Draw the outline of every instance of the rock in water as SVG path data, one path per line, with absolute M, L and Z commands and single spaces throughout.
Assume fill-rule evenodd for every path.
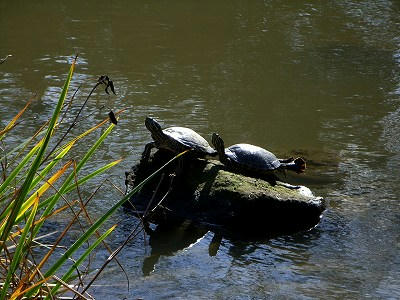
M 137 210 L 143 212 L 152 198 L 151 210 L 170 189 L 170 191 L 165 199 L 155 211 L 150 220 L 155 223 L 168 222 L 187 219 L 206 226 L 212 229 L 217 230 L 256 235 L 262 234 L 269 235 L 292 232 L 309 229 L 317 225 L 325 208 L 325 203 L 321 197 L 315 197 L 309 189 L 303 186 L 299 189 L 291 189 L 279 184 L 273 186 L 268 182 L 263 180 L 245 176 L 228 171 L 225 166 L 216 161 L 210 161 L 195 159 L 186 159 L 182 156 L 182 160 L 167 167 L 163 177 L 157 176 L 130 199 L 130 203 L 134 205 Z M 128 175 L 128 186 L 133 186 L 164 164 L 170 157 L 166 152 L 157 151 L 145 168 L 136 165 Z M 176 172 L 172 185 L 168 175 Z

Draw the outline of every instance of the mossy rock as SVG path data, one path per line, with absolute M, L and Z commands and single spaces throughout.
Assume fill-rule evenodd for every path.
M 188 219 L 216 230 L 241 232 L 259 234 L 257 233 L 273 234 L 308 229 L 318 224 L 322 213 L 325 209 L 325 203 L 321 197 L 315 197 L 308 188 L 290 189 L 280 184 L 272 185 L 267 181 L 230 172 L 220 162 L 192 159 L 185 159 L 166 169 L 164 174 L 176 173 L 170 192 L 158 210 L 158 214 L 153 215 L 152 221 L 156 223 L 169 222 L 174 219 Z M 160 175 L 130 199 L 138 210 L 144 210 L 159 184 L 158 191 L 154 198 L 154 204 L 158 202 L 170 187 L 170 181 L 166 175 L 159 186 Z M 146 167 L 135 166 L 128 177 L 135 178 L 137 183 L 164 163 L 170 158 L 168 154 L 158 151 Z M 134 185 L 132 178 L 127 185 Z

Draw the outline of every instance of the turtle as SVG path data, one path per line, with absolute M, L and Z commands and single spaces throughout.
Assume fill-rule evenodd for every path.
M 180 153 L 186 150 L 191 150 L 192 155 L 197 158 L 208 158 L 217 157 L 218 155 L 217 151 L 211 147 L 207 141 L 200 135 L 190 128 L 182 127 L 171 127 L 164 129 L 162 129 L 159 123 L 154 119 L 150 117 L 146 117 L 145 122 L 145 127 L 149 130 L 154 141 L 147 144 L 143 153 L 142 156 L 141 162 L 147 162 L 152 148 L 164 149 L 176 154 Z
M 303 158 L 298 158 L 278 159 L 274 154 L 267 150 L 258 146 L 244 143 L 236 144 L 229 147 L 225 148 L 223 139 L 216 133 L 213 133 L 212 138 L 212 143 L 218 153 L 218 156 L 221 163 L 228 167 L 246 175 L 250 174 L 265 178 L 274 185 L 275 185 L 278 178 L 275 171 L 284 170 L 291 170 L 297 173 L 303 173 L 306 167 L 306 164 Z M 287 187 L 298 188 L 297 186 L 287 185 Z

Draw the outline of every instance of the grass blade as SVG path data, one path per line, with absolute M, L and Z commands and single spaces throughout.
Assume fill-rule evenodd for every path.
M 27 164 L 34 154 L 38 151 L 41 146 L 43 142 L 43 139 L 37 143 L 17 166 L 0 186 L 0 195 L 3 193 L 6 188 L 10 186 L 10 184 L 16 177 L 22 168 Z
M 83 166 L 89 159 L 93 154 L 97 148 L 101 145 L 104 140 L 112 130 L 113 129 L 115 125 L 113 124 L 112 123 L 96 142 L 89 150 L 78 164 L 77 164 L 75 172 L 78 173 L 79 171 Z M 63 194 L 64 194 L 67 188 L 71 182 L 74 178 L 74 173 L 71 173 L 68 177 L 64 182 L 59 191 L 52 199 L 48 204 L 45 209 L 45 210 L 42 215 L 46 215 L 49 214 L 54 207 L 61 196 Z M 43 223 L 40 223 L 35 226 L 34 233 L 37 234 L 37 233 L 40 228 L 42 224 Z
M 13 157 L 12 161 L 16 161 L 17 159 L 20 155 L 28 146 L 34 139 L 45 134 L 45 131 L 43 130 L 47 125 L 49 121 L 48 121 L 40 127 L 35 133 L 34 135 L 24 140 L 17 146 L 9 151 L 7 151 L 6 155 L 3 155 L 0 159 L 2 162 L 6 160 L 6 157 L 11 155 L 18 151 L 18 153 Z
M 140 183 L 111 208 L 101 217 L 71 246 L 47 271 L 44 276 L 47 277 L 53 275 L 55 271 L 57 271 L 72 254 L 87 241 L 100 226 L 120 207 L 133 195 L 137 192 L 150 180 L 164 169 L 168 165 L 177 159 L 182 155 L 188 151 L 186 151 L 179 154 L 170 160 Z
M 29 106 L 30 105 L 32 101 L 30 100 L 20 112 L 16 115 L 2 131 L 0 131 L 0 141 L 1 141 L 7 132 L 11 130 L 14 126 L 16 122 L 21 116 Z
M 70 204 L 71 205 L 67 204 L 61 207 L 56 210 L 54 210 L 51 214 L 44 217 L 42 217 L 34 222 L 33 225 L 39 224 L 38 223 L 43 221 L 63 211 L 68 208 L 72 207 L 76 202 L 77 204 L 77 199 Z M 9 236 L 11 237 L 9 238 L 14 238 L 20 234 L 21 234 L 22 230 L 18 230 Z
M 72 144 L 76 143 L 76 142 L 92 132 L 108 122 L 108 118 L 98 124 L 94 126 L 78 136 L 74 138 L 70 141 L 65 144 L 61 149 L 63 149 L 70 146 Z M 60 150 L 58 149 L 53 152 L 56 153 Z M 50 156 L 51 158 L 51 155 Z
M 40 198 L 43 194 L 43 193 L 47 191 L 49 187 L 51 187 L 54 183 L 56 181 L 62 176 L 72 163 L 72 161 L 69 161 L 57 172 L 44 184 L 22 204 L 18 215 L 16 220 L 22 217 L 25 212 L 34 202 L 36 197 Z M 3 211 L 2 217 L 4 214 L 4 217 L 8 214 L 11 208 L 10 204 L 4 212 Z M 4 230 L 4 227 L 6 223 L 3 223 L 0 228 L 0 231 Z
M 39 188 L 35 194 L 38 194 L 40 198 L 44 192 L 45 192 L 62 176 L 71 165 L 73 161 L 69 161 L 58 171 L 48 180 Z M 18 216 L 19 217 L 21 217 L 30 206 L 32 205 L 33 197 L 31 196 L 24 202 L 25 206 L 21 208 L 20 212 Z
M 76 269 L 99 244 L 115 229 L 117 225 L 114 225 L 98 238 L 81 256 L 70 268 L 62 277 L 61 279 L 66 282 L 70 279 L 71 275 Z M 52 293 L 54 296 L 61 285 L 58 283 L 52 290 Z
M 28 219 L 25 226 L 21 236 L 16 250 L 11 261 L 6 279 L 4 283 L 0 299 L 5 299 L 9 285 L 11 281 L 13 275 L 16 270 L 17 266 L 18 266 L 23 255 L 23 249 L 25 245 L 25 240 L 28 233 L 31 229 L 31 227 L 37 211 L 39 200 L 39 195 L 37 195 L 35 199 L 34 206 Z
M 34 161 L 30 168 L 28 173 L 22 186 L 18 192 L 9 217 L 7 221 L 4 229 L 1 233 L 0 238 L 0 242 L 6 240 L 17 217 L 21 206 L 24 201 L 26 196 L 28 193 L 33 179 L 40 165 L 45 152 L 48 145 L 51 137 L 66 96 L 70 83 L 75 66 L 76 57 L 72 64 L 56 107 L 54 111 L 47 130 L 46 135 Z
M 14 300 L 23 295 L 34 288 L 46 282 L 51 278 L 49 277 L 50 278 L 45 278 L 37 282 L 33 285 L 22 291 L 20 291 L 20 290 L 22 286 L 15 291 L 10 297 L 10 300 Z
M 71 143 L 67 145 L 66 146 L 50 163 L 41 171 L 39 175 L 35 177 L 30 188 L 31 191 L 36 185 L 37 185 L 39 181 L 45 177 L 53 168 L 57 163 L 61 161 L 61 160 L 70 150 L 73 147 L 74 143 Z
M 57 194 L 61 196 L 75 189 L 76 188 L 76 184 L 80 186 L 99 174 L 104 172 L 117 164 L 123 160 L 121 159 L 118 160 L 110 163 L 104 166 L 89 174 L 81 179 L 75 184 L 70 184 L 62 193 L 59 190 Z M 44 200 L 39 203 L 39 209 L 46 207 L 50 202 L 54 201 L 54 199 L 57 195 L 54 195 Z M 23 217 L 18 217 L 16 221 L 18 223 L 21 219 Z M 20 209 L 24 209 L 26 204 L 24 203 Z

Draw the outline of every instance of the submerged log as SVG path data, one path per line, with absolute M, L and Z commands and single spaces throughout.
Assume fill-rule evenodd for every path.
M 308 188 L 290 189 L 279 183 L 272 185 L 267 181 L 230 172 L 220 162 L 186 158 L 182 157 L 182 160 L 167 167 L 162 174 L 154 178 L 130 199 L 130 205 L 134 206 L 137 211 L 143 213 L 149 205 L 148 211 L 154 210 L 155 214 L 151 214 L 150 222 L 163 223 L 187 219 L 215 230 L 234 232 L 271 234 L 291 232 L 308 229 L 318 224 L 322 213 L 325 208 L 325 203 L 321 197 L 315 197 Z M 156 152 L 146 166 L 135 165 L 127 175 L 127 186 L 131 187 L 138 183 L 169 160 L 170 155 L 160 150 Z M 167 195 L 159 206 L 156 204 Z M 169 174 L 175 174 L 172 181 Z

